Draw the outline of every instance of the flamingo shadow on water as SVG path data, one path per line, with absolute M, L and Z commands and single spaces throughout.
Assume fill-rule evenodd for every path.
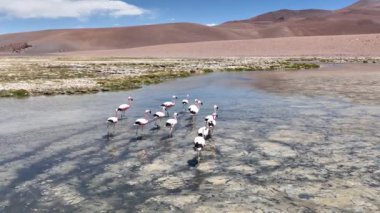
M 108 142 L 112 140 L 115 136 L 115 133 L 110 131 L 109 129 L 108 132 L 108 133 L 102 136 L 102 139 L 106 140 L 106 142 Z
M 160 147 L 160 152 L 163 153 L 172 153 L 173 149 L 175 149 L 174 145 L 175 139 L 167 135 L 163 135 L 157 142 L 156 145 Z
M 197 167 L 199 165 L 200 161 L 199 161 L 197 156 L 195 156 L 195 157 L 187 161 L 188 166 L 191 167 Z
M 115 135 L 116 131 L 116 127 L 115 126 L 117 125 L 113 124 L 110 124 L 112 125 L 107 125 L 107 134 L 103 137 L 106 138 L 108 140 L 112 139 Z
M 187 135 L 191 134 L 195 127 L 195 123 L 192 121 L 191 116 L 189 119 L 185 119 L 188 121 L 184 126 L 186 130 L 185 135 L 183 137 L 184 139 Z
M 109 156 L 113 158 L 111 159 L 116 159 L 117 157 L 116 152 L 117 154 L 118 149 L 117 148 L 114 144 L 115 143 L 111 143 L 111 140 L 107 138 L 109 137 L 106 135 L 105 135 L 100 138 L 94 140 L 98 143 L 96 144 L 100 144 L 98 148 L 103 152 L 101 153 L 105 153 Z
M 154 126 L 149 129 L 150 132 L 154 133 L 158 133 L 159 131 L 160 129 L 161 131 L 161 126 L 160 124 L 156 124 L 158 119 L 156 118 L 155 118 L 151 121 L 149 122 L 154 122 Z M 161 123 L 160 121 L 159 123 Z
M 156 133 L 162 128 L 159 126 L 155 126 L 151 128 L 150 127 L 150 131 L 154 133 Z
M 174 140 L 172 136 L 167 134 L 163 135 L 160 139 L 160 141 L 173 141 Z

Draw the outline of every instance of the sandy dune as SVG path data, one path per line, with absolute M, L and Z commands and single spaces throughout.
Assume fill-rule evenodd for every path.
M 163 44 L 176 43 L 181 43 L 203 41 L 246 39 L 251 38 L 246 33 L 244 34 L 238 31 L 219 28 L 208 27 L 203 25 L 188 23 L 177 23 L 173 24 L 166 24 L 128 27 L 110 28 L 79 29 L 57 30 L 52 30 L 2 35 L 0 35 L 0 47 L 12 43 L 26 42 L 33 46 L 27 49 L 23 54 L 41 54 L 57 52 L 65 52 L 87 50 L 98 50 L 122 48 L 130 48 Z
M 298 42 L 291 38 L 282 40 L 268 40 L 246 41 L 252 39 L 305 36 L 336 35 L 371 34 L 380 33 L 380 0 L 361 0 L 350 6 L 336 11 L 320 10 L 281 10 L 268 13 L 246 20 L 228 22 L 214 27 L 210 27 L 198 24 L 184 23 L 165 24 L 129 27 L 111 28 L 87 29 L 50 30 L 42 31 L 0 35 L 0 54 L 9 54 L 15 51 L 12 47 L 33 45 L 25 50 L 21 49 L 22 55 L 42 55 L 52 53 L 56 53 L 80 51 L 106 50 L 107 54 L 115 49 L 140 48 L 127 51 L 118 51 L 110 55 L 117 55 L 121 53 L 129 55 L 163 55 L 153 52 L 158 48 L 165 50 L 167 55 L 174 55 L 176 49 L 181 54 L 198 56 L 199 52 L 207 56 L 212 54 L 221 55 L 229 55 L 233 53 L 241 55 L 257 55 L 260 51 L 265 55 L 288 55 L 287 50 L 275 50 L 270 42 L 274 42 L 279 47 L 291 48 L 298 46 Z M 311 42 L 310 38 L 303 39 L 299 42 L 306 42 L 304 47 L 296 48 L 295 55 L 310 53 L 309 47 L 315 47 L 316 51 L 312 54 L 353 54 L 352 47 L 357 47 L 360 52 L 354 54 L 370 54 L 366 47 L 361 47 L 359 42 L 348 44 L 341 43 L 342 47 L 334 48 L 333 43 L 327 40 L 317 45 Z M 193 42 L 207 42 L 200 44 L 177 45 L 176 43 L 190 43 Z M 333 48 L 319 51 L 322 46 L 328 48 Z M 148 47 L 146 46 L 165 45 L 162 47 Z M 210 42 L 208 41 L 224 41 L 222 42 Z M 264 48 L 263 44 L 270 44 Z M 245 40 L 239 42 L 233 40 Z M 290 45 L 284 45 L 289 41 Z M 184 48 L 190 52 L 184 52 Z M 206 53 L 214 51 L 218 53 Z M 206 48 L 216 48 L 215 50 Z M 96 52 L 92 54 L 100 54 Z
M 325 36 L 297 37 L 258 39 L 245 40 L 223 41 L 199 42 L 193 43 L 171 44 L 136 48 L 111 50 L 73 52 L 60 54 L 63 55 L 93 56 L 140 57 L 183 57 L 196 58 L 219 57 L 250 56 L 376 56 L 380 56 L 380 34 L 368 34 L 366 35 Z

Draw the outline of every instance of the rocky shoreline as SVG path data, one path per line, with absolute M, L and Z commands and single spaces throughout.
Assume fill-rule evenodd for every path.
M 127 58 L 94 58 L 84 57 L 80 58 L 66 57 L 4 57 L 0 62 L 0 97 L 23 97 L 45 95 L 65 95 L 94 93 L 108 91 L 114 91 L 134 89 L 139 88 L 145 85 L 160 83 L 166 80 L 185 77 L 219 71 L 256 71 L 295 70 L 319 68 L 320 64 L 333 63 L 380 63 L 380 58 L 366 58 L 362 57 L 348 58 L 274 58 L 270 57 L 228 58 L 198 59 L 155 59 L 143 58 L 139 59 Z

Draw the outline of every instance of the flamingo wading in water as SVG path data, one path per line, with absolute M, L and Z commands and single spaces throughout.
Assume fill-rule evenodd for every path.
M 189 94 L 187 94 L 185 99 L 182 100 L 183 109 L 185 112 L 185 108 L 189 103 Z
M 216 119 L 218 116 L 217 112 L 219 109 L 220 108 L 216 105 L 214 105 L 214 110 L 212 114 L 205 117 L 205 121 L 207 122 L 209 120 L 216 120 Z
M 205 146 L 206 145 L 206 141 L 205 141 L 204 137 L 200 136 L 197 136 L 194 140 L 194 150 L 197 151 L 197 157 L 198 161 L 200 160 L 200 156 L 201 152 Z
M 161 106 L 166 107 L 166 111 L 167 110 L 171 108 L 175 106 L 176 104 L 176 99 L 178 99 L 177 96 L 172 96 L 172 101 L 168 101 L 161 104 Z M 167 115 L 169 116 L 169 112 L 167 111 Z
M 137 119 L 134 124 L 134 126 L 138 126 L 136 130 L 136 135 L 138 135 L 138 129 L 141 128 L 141 132 L 143 132 L 144 126 L 149 123 L 149 115 L 151 114 L 151 110 L 146 110 L 144 114 L 144 117 L 142 118 Z
M 107 124 L 108 136 L 110 136 L 111 132 L 110 128 L 112 128 L 113 132 L 115 131 L 115 128 L 118 121 L 118 117 L 117 114 L 118 110 L 116 108 L 115 112 L 115 116 L 113 117 L 111 117 L 107 118 Z
M 167 120 L 166 123 L 166 127 L 170 128 L 169 135 L 171 137 L 172 137 L 173 131 L 178 122 L 177 117 L 178 114 L 176 112 L 173 114 L 173 118 Z
M 216 125 L 216 119 L 218 118 L 218 114 L 217 113 L 219 109 L 220 108 L 216 105 L 214 105 L 214 112 L 210 115 L 206 116 L 205 119 L 206 124 L 210 129 L 210 137 Z
M 193 117 L 193 122 L 195 117 L 199 112 L 201 105 L 203 105 L 202 101 L 201 101 L 197 99 L 195 99 L 195 103 L 189 106 L 188 109 L 188 110 Z
M 162 107 L 162 111 L 160 111 L 156 112 L 153 116 L 155 119 L 155 124 L 158 128 L 159 127 L 161 126 L 158 124 L 158 120 L 161 125 L 161 121 L 163 117 L 164 118 L 166 115 L 166 107 Z
M 205 139 L 209 138 L 210 136 L 210 129 L 208 125 L 207 126 L 207 122 L 205 126 L 198 129 L 198 136 L 200 136 L 204 138 Z
M 117 109 L 117 111 L 121 112 L 121 120 L 125 115 L 126 111 L 131 107 L 131 103 L 133 100 L 133 98 L 132 97 L 128 97 L 128 104 L 121 104 Z

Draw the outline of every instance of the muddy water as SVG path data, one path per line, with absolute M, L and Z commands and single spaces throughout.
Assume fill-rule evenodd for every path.
M 327 67 L 317 71 L 281 72 L 220 73 L 178 80 L 133 91 L 79 96 L 38 97 L 20 100 L 0 99 L 0 151 L 0 212 L 82 212 L 181 211 L 200 212 L 263 211 L 282 212 L 317 211 L 338 212 L 342 211 L 375 212 L 380 210 L 380 67 L 375 65 L 341 65 Z M 144 130 L 142 138 L 137 138 L 132 123 L 136 118 L 141 117 L 145 109 L 160 110 L 159 104 L 175 94 L 181 98 L 188 93 L 194 98 L 200 98 L 205 103 L 196 121 L 192 123 L 187 114 L 181 114 L 178 127 L 170 139 L 166 127 L 154 131 L 150 125 Z M 203 154 L 200 163 L 196 164 L 192 143 L 197 129 L 203 125 L 201 118 L 211 112 L 213 104 L 219 104 L 220 111 L 216 130 L 207 150 Z M 120 122 L 111 138 L 106 137 L 105 119 L 113 114 L 113 109 L 127 99 L 129 94 L 135 98 L 132 108 L 127 114 L 128 118 Z M 178 105 L 172 112 L 183 110 Z

